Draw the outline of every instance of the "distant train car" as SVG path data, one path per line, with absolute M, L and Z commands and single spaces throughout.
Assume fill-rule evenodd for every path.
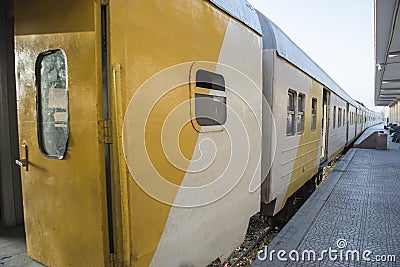
M 223 261 L 243 240 L 251 217 L 261 210 L 269 216 L 276 216 L 304 185 L 312 186 L 322 164 L 327 163 L 354 141 L 366 127 L 375 123 L 373 113 L 352 99 L 269 20 L 256 12 L 246 0 L 140 1 L 83 1 L 15 0 L 15 44 L 20 158 L 15 162 L 22 167 L 22 175 L 25 227 L 28 253 L 30 257 L 48 266 L 204 266 L 218 258 Z
M 276 144 L 269 142 L 263 145 L 263 155 L 274 153 L 274 158 L 268 158 L 270 162 L 262 161 L 267 166 L 271 166 L 270 170 L 266 175 L 262 188 L 262 212 L 269 216 L 274 216 L 283 211 L 289 198 L 294 198 L 301 188 L 306 187 L 312 190 L 315 185 L 313 180 L 319 173 L 321 167 L 332 160 L 355 140 L 367 127 L 378 123 L 376 117 L 367 119 L 369 115 L 375 114 L 349 96 L 314 62 L 273 23 L 262 14 L 258 13 L 263 32 L 263 92 L 272 110 L 276 127 Z M 265 137 L 272 133 L 267 131 L 273 126 L 264 123 L 263 132 Z

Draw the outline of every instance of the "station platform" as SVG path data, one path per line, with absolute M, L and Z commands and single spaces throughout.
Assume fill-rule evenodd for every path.
M 259 253 L 259 259 L 252 264 L 253 267 L 272 266 L 400 266 L 400 144 L 393 143 L 388 137 L 388 150 L 357 149 L 351 148 L 345 156 L 333 171 L 281 231 L 264 250 Z M 379 125 L 379 130 L 383 130 L 383 126 Z
M 44 266 L 31 259 L 27 256 L 26 246 L 23 226 L 16 226 L 18 227 L 6 228 L 0 228 L 0 266 L 13 267 L 19 267 L 23 266 L 30 267 L 39 267 Z
M 376 148 L 377 146 L 377 140 L 376 140 L 379 131 L 383 131 L 384 129 L 384 125 L 383 123 L 372 127 L 367 128 L 362 134 L 354 143 L 354 148 Z M 386 131 L 387 135 L 389 135 L 388 131 L 387 133 Z M 376 136 L 373 135 L 375 134 Z

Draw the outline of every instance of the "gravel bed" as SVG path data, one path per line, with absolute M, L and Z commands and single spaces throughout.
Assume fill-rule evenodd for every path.
M 259 214 L 255 214 L 250 220 L 249 225 L 246 236 L 244 241 L 230 256 L 226 262 L 222 263 L 218 260 L 215 261 L 207 267 L 231 267 L 233 263 L 235 267 L 240 266 L 250 266 L 257 257 L 259 251 L 265 248 L 265 246 L 269 244 L 274 237 L 279 233 L 279 229 L 275 227 L 272 231 L 269 226 L 265 218 Z M 265 237 L 260 241 L 258 245 L 253 248 L 240 262 L 235 262 L 244 254 L 245 254 L 262 235 L 268 231 L 270 231 Z

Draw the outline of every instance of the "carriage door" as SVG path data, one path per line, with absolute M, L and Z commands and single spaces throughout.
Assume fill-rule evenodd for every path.
M 360 110 L 356 109 L 355 116 L 355 136 L 356 138 L 358 134 L 359 120 L 359 111 Z
M 350 114 L 349 110 L 350 108 L 349 103 L 347 103 L 346 112 L 346 145 L 348 144 L 349 140 L 349 125 L 350 127 L 349 122 L 350 121 L 349 114 Z
M 321 163 L 327 160 L 328 150 L 328 146 L 329 126 L 329 91 L 328 91 L 324 89 L 323 92 L 323 108 L 322 129 L 322 137 L 321 152 L 321 156 L 320 161 Z
M 103 132 L 104 128 L 102 81 L 101 8 L 96 1 L 83 1 L 77 0 L 59 1 L 39 0 L 35 1 L 17 0 L 15 4 L 15 17 L 16 35 L 15 39 L 17 92 L 20 153 L 20 158 L 15 161 L 21 166 L 23 193 L 24 215 L 28 254 L 32 258 L 48 266 L 103 266 L 109 257 L 112 244 L 109 237 L 106 184 L 106 156 Z

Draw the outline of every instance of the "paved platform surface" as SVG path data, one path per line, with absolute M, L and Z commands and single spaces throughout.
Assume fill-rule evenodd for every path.
M 351 149 L 328 177 L 269 245 L 267 251 L 267 260 L 263 261 L 259 260 L 253 263 L 252 267 L 269 266 L 400 266 L 400 145 L 388 141 L 388 150 L 373 150 Z M 283 250 L 280 255 L 282 260 L 277 259 L 279 250 Z M 276 250 L 272 255 L 273 261 L 270 261 L 272 250 Z M 312 252 L 316 252 L 315 261 Z M 261 253 L 260 257 L 265 257 L 265 253 Z M 397 262 L 393 262 L 393 255 Z
M 30 259 L 27 254 L 26 247 L 24 232 L 23 226 L 17 226 L 19 227 L 7 228 L 0 228 L 0 267 L 6 266 L 7 267 L 24 267 L 22 266 L 31 267 L 42 267 L 44 266 Z

